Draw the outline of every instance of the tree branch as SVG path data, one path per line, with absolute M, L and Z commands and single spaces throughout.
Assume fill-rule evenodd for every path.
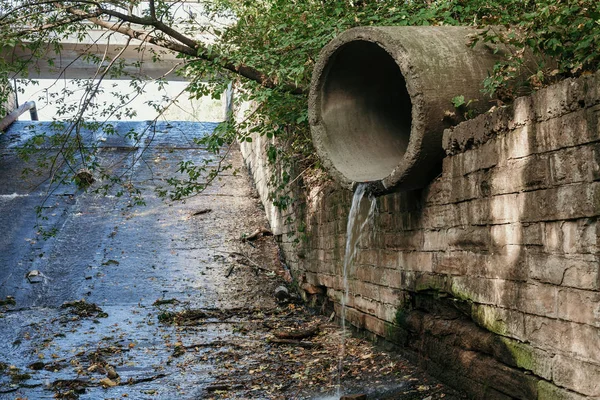
M 117 11 L 104 9 L 99 7 L 101 14 L 115 17 L 122 21 L 140 25 L 151 26 L 176 41 L 172 41 L 160 38 L 145 31 L 136 30 L 118 23 L 111 23 L 96 17 L 87 19 L 97 25 L 141 41 L 155 45 L 176 52 L 198 58 L 212 63 L 224 69 L 257 83 L 266 88 L 279 88 L 293 94 L 302 94 L 306 91 L 296 85 L 286 83 L 278 84 L 271 77 L 252 67 L 241 63 L 235 63 L 216 54 L 197 41 L 184 35 L 160 21 L 151 17 L 141 17 L 133 15 L 127 15 Z M 66 11 L 81 16 L 84 11 L 69 6 Z

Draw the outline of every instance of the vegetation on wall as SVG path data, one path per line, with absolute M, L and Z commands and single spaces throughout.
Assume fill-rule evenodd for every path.
M 6 57 L 0 58 L 0 96 L 5 100 L 11 78 L 25 75 L 26 65 L 45 55 L 49 47 L 59 56 L 61 50 L 60 41 L 68 36 L 87 41 L 90 29 L 103 28 L 105 39 L 120 35 L 127 38 L 127 45 L 142 49 L 149 44 L 178 53 L 184 66 L 178 71 L 191 80 L 186 95 L 197 98 L 205 95 L 220 96 L 231 81 L 236 83 L 237 102 L 252 101 L 256 107 L 241 121 L 227 120 L 212 135 L 195 139 L 219 156 L 223 147 L 234 140 L 250 140 L 249 132 L 280 139 L 267 150 L 270 161 L 280 166 L 273 189 L 273 201 L 282 208 L 288 203 L 285 186 L 295 178 L 289 171 L 301 172 L 319 165 L 311 145 L 307 117 L 307 95 L 312 69 L 321 48 L 339 33 L 354 26 L 383 25 L 469 25 L 481 27 L 484 33 L 473 41 L 483 40 L 493 45 L 500 43 L 510 44 L 513 49 L 482 84 L 489 96 L 498 95 L 505 103 L 515 96 L 565 77 L 581 75 L 597 69 L 600 58 L 600 3 L 595 0 L 287 0 L 205 0 L 200 8 L 189 9 L 183 2 L 154 0 L 148 2 L 91 0 L 56 2 L 42 0 L 0 1 L 0 45 L 6 54 L 20 46 L 26 46 L 32 54 L 32 58 L 8 62 Z M 94 164 L 93 149 L 84 149 L 81 145 L 80 128 L 104 129 L 107 134 L 113 133 L 107 121 L 136 112 L 127 106 L 131 97 L 143 94 L 144 80 L 131 75 L 132 93 L 122 95 L 116 104 L 105 104 L 95 101 L 100 94 L 99 84 L 103 79 L 116 76 L 127 77 L 124 62 L 116 56 L 112 58 L 89 53 L 81 56 L 99 67 L 95 77 L 79 82 L 87 94 L 77 107 L 65 106 L 57 117 L 58 132 L 51 140 L 62 143 L 61 162 L 46 159 L 41 165 L 56 183 L 74 178 L 79 168 L 88 169 L 105 184 L 96 190 L 107 191 L 114 185 L 122 185 L 136 202 L 141 202 L 135 189 L 124 185 L 124 176 L 116 177 Z M 192 161 L 183 161 L 180 166 L 181 176 L 171 178 L 157 191 L 176 200 L 198 193 L 228 165 L 222 162 L 197 164 Z M 527 86 L 516 93 L 506 90 L 506 83 L 521 70 L 521 54 L 526 51 L 547 55 L 557 62 L 551 66 L 540 64 L 538 69 L 529 71 Z M 26 158 L 47 138 L 40 134 L 22 152 Z M 160 111 L 172 102 L 164 102 L 155 106 Z M 157 61 L 163 55 L 155 51 L 151 57 Z M 211 38 L 209 42 L 198 40 L 201 35 Z

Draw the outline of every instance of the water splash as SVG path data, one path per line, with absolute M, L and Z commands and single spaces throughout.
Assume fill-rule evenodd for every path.
M 346 307 L 349 295 L 349 287 L 348 276 L 357 254 L 358 245 L 368 231 L 368 226 L 372 224 L 373 217 L 376 206 L 376 199 L 372 196 L 368 196 L 370 203 L 369 208 L 367 213 L 361 212 L 361 202 L 367 193 L 368 183 L 361 183 L 357 185 L 354 193 L 347 223 L 345 254 L 343 262 L 343 293 L 341 297 L 341 338 L 340 351 L 338 363 L 338 376 L 337 395 L 341 397 L 341 381 L 346 347 Z

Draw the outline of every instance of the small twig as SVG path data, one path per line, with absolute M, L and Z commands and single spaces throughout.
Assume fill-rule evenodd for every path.
M 216 347 L 242 347 L 241 344 L 232 342 L 220 341 L 221 340 L 217 341 L 204 343 L 197 343 L 189 345 L 183 346 L 186 350 L 193 350 L 197 348 Z
M 280 344 L 285 344 L 289 345 L 298 346 L 309 349 L 309 348 L 313 348 L 317 346 L 318 345 L 312 342 L 299 341 L 301 340 L 283 339 L 273 338 L 268 340 L 269 343 Z
M 214 384 L 206 387 L 206 390 L 210 392 L 215 391 L 224 391 L 234 389 L 239 389 L 243 388 L 243 385 L 239 384 Z
M 250 264 L 252 266 L 260 270 L 268 272 L 273 272 L 272 270 L 264 267 L 260 265 L 244 254 L 243 253 L 235 252 L 231 252 L 230 255 L 233 256 L 237 256 L 242 257 L 247 260 Z
M 194 216 L 201 215 L 211 212 L 212 212 L 212 209 L 204 209 L 195 212 L 190 215 Z
M 229 278 L 229 277 L 232 273 L 234 269 L 235 265 L 236 264 L 231 264 L 231 266 L 229 267 L 225 276 L 228 278 Z
M 159 374 L 152 376 L 148 377 L 135 379 L 131 378 L 127 381 L 128 386 L 129 385 L 133 385 L 141 383 L 150 382 L 167 376 L 167 374 Z

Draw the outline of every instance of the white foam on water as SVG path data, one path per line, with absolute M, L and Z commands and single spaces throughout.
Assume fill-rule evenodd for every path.
M 6 199 L 10 200 L 21 197 L 27 197 L 30 195 L 28 194 L 24 194 L 12 193 L 14 194 L 4 195 L 0 195 L 0 199 Z

